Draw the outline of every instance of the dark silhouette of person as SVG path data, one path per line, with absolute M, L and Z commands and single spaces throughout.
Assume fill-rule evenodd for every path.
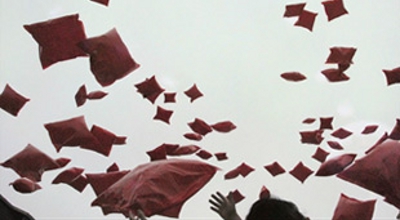
M 1 195 L 0 196 L 0 219 L 3 220 L 34 220 L 34 218 L 28 213 L 27 212 L 20 209 L 11 204 L 8 200 Z
M 246 220 L 306 220 L 310 219 L 301 214 L 295 204 L 291 202 L 282 200 L 275 198 L 267 197 L 269 198 L 261 198 L 254 203 L 253 204 L 247 216 L 246 215 Z M 241 217 L 237 214 L 234 201 L 231 193 L 226 197 L 219 192 L 212 195 L 209 201 L 212 204 L 211 209 L 217 213 L 225 220 L 241 220 Z

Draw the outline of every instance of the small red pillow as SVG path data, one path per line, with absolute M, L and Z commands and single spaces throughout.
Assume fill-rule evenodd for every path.
M 299 162 L 289 173 L 298 180 L 303 183 L 314 171 L 313 171 L 302 163 L 303 162 Z
M 164 122 L 168 124 L 170 124 L 170 119 L 173 113 L 173 111 L 172 110 L 168 110 L 159 106 L 157 106 L 157 108 L 156 115 L 152 118 L 155 120 L 159 120 Z
M 323 162 L 325 161 L 327 157 L 330 153 L 319 147 L 318 147 L 315 152 L 312 156 L 312 158 L 313 158 L 322 163 Z
M 144 98 L 148 99 L 152 104 L 154 104 L 159 95 L 165 91 L 165 89 L 161 87 L 157 80 L 155 76 L 153 75 L 151 78 L 147 78 L 143 81 L 134 85 L 137 89 L 137 93 L 138 91 L 143 97 Z
M 273 162 L 272 164 L 266 165 L 263 167 L 273 176 L 277 176 L 277 175 L 285 173 L 287 171 L 277 162 Z
M 196 84 L 193 84 L 192 87 L 191 87 L 184 92 L 185 95 L 189 97 L 191 102 L 192 102 L 199 98 L 203 96 L 202 92 L 199 90 Z
M 322 3 L 324 7 L 326 15 L 327 15 L 328 21 L 330 21 L 343 15 L 348 14 L 348 13 L 344 6 L 343 1 L 344 0 L 326 0 L 328 1 L 323 1 Z
M 266 186 L 263 185 L 260 191 L 259 196 L 260 199 L 265 198 L 270 198 L 271 196 L 271 194 L 269 190 Z
M 53 179 L 52 184 L 65 183 L 69 183 L 76 179 L 77 178 L 83 173 L 84 169 L 82 168 L 77 167 L 73 167 L 68 169 L 60 173 Z
M 30 99 L 26 98 L 18 93 L 12 88 L 7 84 L 4 89 L 3 91 L 0 95 L 0 108 L 1 108 L 7 112 L 14 116 L 17 116 L 19 112 L 22 108 L 29 100 Z
M 153 161 L 167 159 L 167 153 L 166 149 L 164 145 L 161 145 L 151 150 L 146 152 L 149 157 L 150 157 L 150 161 Z M 177 149 L 179 146 L 178 144 Z
M 206 160 L 212 157 L 213 155 L 209 152 L 205 150 L 201 150 L 197 152 L 196 155 L 201 158 Z
M 231 194 L 233 199 L 235 203 L 236 204 L 240 202 L 244 199 L 245 199 L 245 196 L 237 189 L 229 193 Z
M 289 17 L 300 16 L 300 15 L 304 9 L 306 3 L 298 3 L 294 4 L 290 4 L 285 6 L 284 18 L 285 17 Z
M 211 126 L 201 119 L 197 118 L 194 118 L 196 119 L 192 122 L 189 122 L 188 125 L 193 131 L 204 136 L 210 132 L 214 131 L 213 130 Z
M 109 156 L 110 153 L 117 136 L 113 133 L 103 128 L 96 125 L 93 125 L 90 131 L 92 133 L 96 140 L 80 146 L 81 148 L 91 150 L 101 154 L 105 156 Z
M 52 184 L 56 184 L 63 183 L 69 185 L 81 193 L 87 184 L 87 180 L 86 177 L 82 176 L 82 174 L 84 170 L 83 168 L 73 167 L 72 168 L 65 170 L 57 175 L 55 179 L 53 179 Z
M 91 0 L 91 1 L 101 4 L 105 6 L 108 6 L 109 2 L 109 0 Z
M 284 79 L 288 81 L 290 81 L 297 82 L 302 81 L 306 79 L 306 78 L 307 77 L 302 74 L 298 72 L 284 72 L 286 73 L 282 73 L 280 76 Z
M 395 68 L 390 70 L 383 70 L 384 74 L 386 78 L 387 84 L 388 86 L 393 84 L 397 84 L 400 83 L 400 67 Z
M 310 31 L 312 31 L 316 16 L 317 16 L 317 13 L 311 12 L 312 11 L 302 10 L 301 14 L 299 15 L 298 19 L 295 24 L 295 26 L 298 26 L 303 27 L 309 30 Z
M 217 152 L 219 153 L 214 153 L 214 155 L 217 159 L 218 161 L 227 160 L 228 158 L 226 152 Z
M 330 53 L 326 61 L 327 64 L 352 64 L 353 62 L 352 60 L 354 56 L 357 49 L 353 47 L 331 47 L 330 49 Z
M 91 38 L 81 41 L 78 45 L 81 49 L 90 55 L 90 68 L 96 79 L 98 83 L 103 86 L 108 86 L 112 84 L 117 80 L 122 78 L 126 76 L 131 72 L 140 67 L 132 58 L 127 48 L 120 37 L 116 29 L 112 29 L 112 30 L 101 36 Z
M 322 137 L 323 131 L 324 130 L 316 130 L 312 131 L 304 131 L 300 132 L 301 139 L 301 143 L 308 144 L 313 144 L 317 145 L 321 143 L 322 142 L 324 138 Z
M 211 125 L 212 129 L 219 132 L 223 132 L 226 133 L 231 131 L 235 129 L 236 129 L 236 125 L 234 124 L 230 121 L 222 121 Z
M 321 72 L 326 78 L 329 82 L 341 82 L 346 81 L 350 79 L 342 70 L 333 68 L 329 68 L 329 69 L 322 70 Z
M 225 179 L 231 179 L 235 178 L 239 175 L 243 176 L 241 177 L 245 177 L 249 174 L 255 170 L 254 168 L 250 166 L 243 162 L 238 166 L 232 170 L 226 173 L 224 176 Z
M 41 186 L 33 180 L 23 177 L 21 178 L 20 178 L 9 184 L 12 185 L 15 190 L 21 193 L 31 193 L 37 190 L 41 189 Z

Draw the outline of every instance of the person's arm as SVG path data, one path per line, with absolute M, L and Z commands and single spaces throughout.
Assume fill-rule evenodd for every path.
M 212 194 L 210 199 L 209 201 L 211 205 L 210 209 L 214 211 L 217 213 L 225 220 L 241 220 L 240 216 L 237 214 L 234 201 L 231 193 L 226 197 L 221 194 L 220 192 L 216 192 L 216 194 Z

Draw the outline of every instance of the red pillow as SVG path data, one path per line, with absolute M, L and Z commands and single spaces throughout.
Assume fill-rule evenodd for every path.
M 102 86 L 108 86 L 114 83 L 115 81 L 124 77 L 139 67 L 140 65 L 135 62 L 132 58 L 127 48 L 120 37 L 116 29 L 112 29 L 112 30 L 101 36 L 91 38 L 81 41 L 78 45 L 81 49 L 90 55 L 90 68 L 96 79 Z
M 86 39 L 83 23 L 79 19 L 79 14 L 75 14 L 37 23 L 28 25 L 24 25 L 24 27 L 32 36 L 39 45 L 39 51 L 42 68 L 45 69 L 51 65 L 58 62 L 82 56 L 87 56 L 85 52 L 76 45 L 78 43 Z
M 349 197 L 343 194 L 341 194 L 339 201 L 334 212 L 334 216 L 333 216 L 332 220 L 371 220 L 373 216 L 374 208 L 376 200 L 364 201 L 360 201 L 356 199 L 352 198 Z
M 142 209 L 145 215 L 149 217 L 156 214 L 175 218 L 179 217 L 179 213 L 184 203 L 200 190 L 213 177 L 217 170 L 217 168 L 206 163 L 195 160 L 173 159 L 155 161 L 140 165 L 127 174 L 109 187 L 94 200 L 92 206 L 100 206 L 106 213 L 117 212 L 128 216 L 131 211 L 135 215 L 138 208 Z
M 391 140 L 386 140 L 386 141 L 378 145 L 363 158 L 356 160 L 354 164 L 338 174 L 337 176 L 342 179 L 372 191 L 385 197 L 385 201 L 395 206 L 400 209 L 400 181 L 399 177 L 400 169 L 400 142 Z
M 21 193 L 31 193 L 37 190 L 41 189 L 41 186 L 33 180 L 23 177 L 21 178 L 20 178 L 9 184 L 12 185 L 15 190 Z
M 353 162 L 356 156 L 356 154 L 342 154 L 344 155 L 337 156 L 330 159 L 322 163 L 315 175 L 318 176 L 329 176 L 334 175 L 342 171 Z
M 4 162 L 0 164 L 4 167 L 10 168 L 14 170 L 18 174 L 22 177 L 26 177 L 32 180 L 37 182 L 41 180 L 41 177 L 44 171 L 60 168 L 66 165 L 67 163 L 62 164 L 57 162 L 59 160 L 54 160 L 44 153 L 29 143 L 24 149 L 10 158 Z
M 86 144 L 93 143 L 97 141 L 95 136 L 90 132 L 87 126 L 85 121 L 84 116 L 80 116 L 66 120 L 56 122 L 48 123 L 44 125 L 48 132 L 52 142 L 58 153 L 63 146 L 78 146 Z
M 19 112 L 29 99 L 24 97 L 18 93 L 12 88 L 7 84 L 3 91 L 0 95 L 0 108 L 1 108 L 7 112 L 14 116 L 17 116 Z

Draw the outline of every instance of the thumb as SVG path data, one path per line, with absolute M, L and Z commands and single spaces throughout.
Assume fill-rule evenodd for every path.
M 229 201 L 230 202 L 234 204 L 235 204 L 235 200 L 234 199 L 233 194 L 234 193 L 230 192 L 227 197 L 227 198 Z

